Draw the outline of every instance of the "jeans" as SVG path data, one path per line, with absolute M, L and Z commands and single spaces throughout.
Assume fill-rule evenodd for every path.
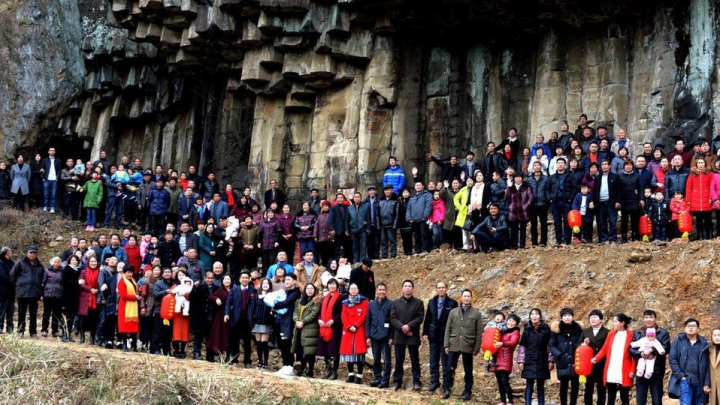
M 352 234 L 353 259 L 353 263 L 359 262 L 366 257 L 366 253 L 367 235 L 365 231 L 360 232 Z
M 473 234 L 475 237 L 475 241 L 483 252 L 487 253 L 490 248 L 498 250 L 502 250 L 505 248 L 504 243 L 502 236 L 499 232 L 489 234 L 482 231 Z
M 417 221 L 412 223 L 412 227 L 415 240 L 414 243 L 415 249 L 415 253 L 418 254 L 424 252 L 430 252 L 431 248 L 431 240 L 430 229 L 425 221 Z
M 448 358 L 447 369 L 445 370 L 444 389 L 449 390 L 453 387 L 454 383 L 455 374 L 460 356 L 462 357 L 465 376 L 464 377 L 464 392 L 471 393 L 474 382 L 473 373 L 473 357 L 472 353 L 450 352 Z
M 391 362 L 391 350 L 389 344 L 388 339 L 384 339 L 380 340 L 371 340 L 372 350 L 374 357 L 373 369 L 375 381 L 387 384 L 389 383 L 390 374 L 392 365 Z M 382 365 L 380 360 L 382 356 Z
M 597 215 L 599 242 L 602 243 L 610 241 L 613 242 L 617 241 L 617 227 L 618 213 L 614 206 L 607 202 L 600 202 Z
M 532 404 L 533 390 L 536 381 L 537 383 L 538 405 L 545 405 L 545 390 L 544 385 L 546 380 L 542 379 L 531 379 L 526 379 L 525 400 L 526 404 Z
M 313 256 L 315 264 L 316 263 L 318 263 L 318 256 L 316 253 L 313 239 L 311 238 L 303 238 L 298 240 L 300 249 L 301 255 L 304 256 L 305 252 L 309 251 L 313 252 Z
M 519 221 L 509 221 L 510 231 L 510 238 L 511 236 L 510 247 L 513 248 L 526 248 L 527 230 L 527 222 Z M 519 232 L 519 237 L 517 236 Z
M 367 256 L 373 259 L 378 259 L 379 257 L 380 244 L 381 240 L 380 229 L 373 227 L 371 227 L 367 236 L 366 248 L 367 250 Z
M 70 217 L 74 220 L 78 220 L 78 210 L 79 206 L 77 193 L 74 191 L 64 191 L 63 208 L 63 213 L 66 217 Z
M 438 341 L 430 341 L 429 357 L 430 379 L 430 384 L 440 383 L 440 366 L 442 365 L 443 374 L 447 379 L 448 356 L 445 352 L 443 342 L 442 340 Z
M 531 241 L 533 246 L 537 246 L 540 244 L 547 245 L 548 231 L 548 206 L 539 207 L 534 205 L 530 207 Z M 540 233 L 539 244 L 538 242 L 538 221 L 540 224 Z
M 567 215 L 571 209 L 571 204 L 566 202 L 556 202 L 551 205 L 555 232 L 556 244 L 569 244 L 571 239 L 572 230 L 567 221 Z
M 115 196 L 112 190 L 111 193 L 108 197 L 107 202 L 107 206 L 104 225 L 108 229 L 112 217 L 112 213 L 114 209 L 115 212 L 115 226 L 119 229 L 121 225 L 121 221 L 123 210 L 123 199 Z
M 13 329 L 13 320 L 15 309 L 15 296 L 11 293 L 7 292 L 0 295 L 0 333 L 5 326 L 6 332 L 10 333 Z
M 58 181 L 56 180 L 50 181 L 52 180 L 43 180 L 43 207 L 54 210 L 56 206 L 56 194 Z
M 97 223 L 97 209 L 95 208 L 86 208 L 87 212 L 87 226 L 91 226 L 94 227 Z
M 666 224 L 653 224 L 653 231 L 654 235 L 653 235 L 655 240 L 666 241 L 668 240 L 668 236 L 667 231 L 668 225 Z
M 434 223 L 432 225 L 432 235 L 433 247 L 434 249 L 438 249 L 443 243 L 443 234 L 442 221 L 440 224 Z
M 387 258 L 389 253 L 389 257 L 395 258 L 397 255 L 397 230 L 394 228 L 383 227 L 381 230 L 381 258 Z
M 29 315 L 30 319 L 29 324 L 29 331 L 30 335 L 37 335 L 37 325 L 38 303 L 38 299 L 34 298 L 18 298 L 18 322 L 17 333 L 24 333 L 26 329 L 26 317 L 29 308 Z
M 702 398 L 703 396 L 701 383 L 698 381 L 691 381 L 686 379 L 679 382 L 680 386 L 680 405 L 702 405 Z
M 397 383 L 401 383 L 404 375 L 404 370 L 403 370 L 406 352 L 406 347 L 409 352 L 411 365 L 411 371 L 414 384 L 420 384 L 421 380 L 421 369 L 419 355 L 419 345 L 409 345 L 395 344 L 395 356 L 396 362 L 393 374 L 393 381 Z
M 647 401 L 648 392 L 650 393 L 652 405 L 662 405 L 662 398 L 664 393 L 663 384 L 664 373 L 662 374 L 654 374 L 650 379 L 642 378 L 636 378 L 636 405 L 646 405 Z

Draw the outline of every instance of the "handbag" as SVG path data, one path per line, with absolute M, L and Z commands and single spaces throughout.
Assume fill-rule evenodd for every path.
M 472 231 L 473 226 L 472 221 L 471 219 L 466 219 L 463 225 L 463 230 L 468 231 Z

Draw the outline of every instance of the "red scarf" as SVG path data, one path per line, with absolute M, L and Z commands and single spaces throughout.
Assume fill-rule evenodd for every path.
M 504 154 L 506 158 L 506 159 L 510 160 L 512 157 L 512 152 L 505 152 Z
M 226 190 L 227 197 L 227 202 L 228 206 L 234 206 L 235 204 L 233 193 L 232 191 L 228 190 Z
M 337 291 L 334 292 L 330 293 L 323 298 L 321 315 L 320 317 L 324 324 L 328 322 L 334 317 L 332 312 L 336 302 L 340 298 L 341 294 Z M 333 335 L 332 327 L 320 327 L 320 336 L 325 342 L 329 342 L 332 339 Z
M 85 281 L 86 285 L 92 289 L 98 289 L 99 268 L 93 269 L 88 267 L 85 271 Z M 88 308 L 91 309 L 97 309 L 97 296 L 91 293 L 89 297 Z

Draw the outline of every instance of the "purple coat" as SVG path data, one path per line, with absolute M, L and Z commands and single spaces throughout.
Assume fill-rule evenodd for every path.
M 533 196 L 532 191 L 527 183 L 523 182 L 518 190 L 514 185 L 506 189 L 505 194 L 505 199 L 509 201 L 509 221 L 516 222 L 526 222 L 530 220 L 530 207 L 533 201 Z
M 275 243 L 278 242 L 278 238 L 282 232 L 282 228 L 279 222 L 274 219 L 271 221 L 263 220 L 258 223 L 259 236 L 262 246 L 262 250 L 270 250 L 275 249 Z

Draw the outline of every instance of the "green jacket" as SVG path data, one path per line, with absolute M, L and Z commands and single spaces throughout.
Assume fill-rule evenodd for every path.
M 449 314 L 444 338 L 444 347 L 449 348 L 451 352 L 470 353 L 476 351 L 480 351 L 483 330 L 482 321 L 482 317 L 478 310 L 471 306 L 463 313 L 461 307 L 454 308 Z
M 301 305 L 297 302 L 293 315 L 293 322 L 302 321 L 304 325 L 302 329 L 294 329 L 292 344 L 292 353 L 298 353 L 298 344 L 301 344 L 304 356 L 315 356 L 317 352 L 319 333 L 319 327 L 318 320 L 320 305 L 313 299 L 306 304 L 302 314 L 302 318 L 300 317 Z
M 100 181 L 94 181 L 90 180 L 83 185 L 83 190 L 86 192 L 83 203 L 83 208 L 99 208 L 103 195 L 103 183 Z
M 164 188 L 169 192 L 171 197 L 170 199 L 170 203 L 168 207 L 168 213 L 177 214 L 178 211 L 179 199 L 183 192 L 181 187 L 177 184 L 174 190 L 167 186 Z

